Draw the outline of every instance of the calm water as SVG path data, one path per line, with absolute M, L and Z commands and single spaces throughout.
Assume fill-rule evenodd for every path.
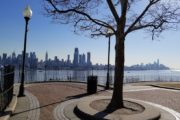
M 77 70 L 46 70 L 48 71 L 40 70 L 29 70 L 25 72 L 25 79 L 26 83 L 36 82 L 41 81 L 49 81 L 51 80 L 64 81 L 70 80 L 75 81 L 79 81 L 86 82 L 87 80 L 87 76 L 88 76 L 93 74 L 98 76 L 98 83 L 101 84 L 105 84 L 106 80 L 106 76 L 107 72 L 106 70 L 87 70 L 83 71 Z M 125 83 L 143 81 L 180 81 L 180 71 L 178 70 L 144 70 L 142 71 L 125 71 L 124 74 L 124 81 Z M 20 71 L 16 70 L 15 73 L 15 81 L 18 82 L 19 82 L 21 74 Z M 110 71 L 110 79 L 113 84 L 114 78 L 114 71 Z

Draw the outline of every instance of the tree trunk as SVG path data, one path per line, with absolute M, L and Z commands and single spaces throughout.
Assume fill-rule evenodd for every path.
M 124 34 L 116 34 L 116 38 L 115 53 L 115 69 L 114 84 L 114 88 L 112 98 L 110 103 L 107 108 L 107 109 L 111 109 L 111 110 L 115 109 L 122 108 L 124 107 L 123 102 L 123 86 L 124 70 L 124 54 L 125 50 L 124 43 L 125 39 L 123 35 Z

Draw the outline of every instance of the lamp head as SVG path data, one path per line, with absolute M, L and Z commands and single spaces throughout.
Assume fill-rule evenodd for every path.
M 112 29 L 108 28 L 110 29 L 107 29 L 107 34 L 112 34 L 113 33 Z
M 107 36 L 105 37 L 109 37 L 109 36 L 113 35 L 113 33 L 112 29 L 108 28 L 107 31 Z
M 30 7 L 31 6 L 28 6 L 24 9 L 23 14 L 24 18 L 30 19 L 32 16 L 32 11 Z

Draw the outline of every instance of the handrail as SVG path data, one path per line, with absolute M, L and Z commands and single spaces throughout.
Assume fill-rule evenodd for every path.
M 1 74 L 0 73 L 1 82 L 0 80 L 2 89 L 1 91 L 0 94 L 0 114 L 2 114 L 4 110 L 9 104 L 12 99 L 13 95 L 14 80 L 14 76 L 15 72 L 14 71 L 14 67 L 9 65 L 7 66 L 6 66 L 2 69 L 0 70 Z
M 2 95 L 10 91 L 14 86 L 13 85 L 7 89 L 6 90 L 1 92 L 0 95 Z
M 0 75 L 3 76 L 9 75 L 15 73 L 14 71 L 9 73 L 3 74 Z

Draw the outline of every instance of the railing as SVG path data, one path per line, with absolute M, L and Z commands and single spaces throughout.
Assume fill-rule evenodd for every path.
M 25 83 L 43 82 L 50 81 L 72 81 L 83 82 L 87 82 L 87 76 L 92 75 L 92 70 L 87 70 L 83 71 L 77 70 L 34 70 L 26 69 L 25 74 Z M 180 72 L 168 70 L 169 71 L 162 71 L 155 70 L 151 71 L 125 71 L 124 76 L 124 83 L 131 83 L 149 81 L 153 81 L 151 82 L 160 81 L 180 81 Z M 104 85 L 106 84 L 107 76 L 106 78 L 107 72 L 106 70 L 93 70 L 93 75 L 97 75 L 98 77 L 98 84 Z M 15 81 L 18 82 L 20 81 L 21 71 L 19 71 L 18 68 L 15 72 Z M 114 71 L 110 72 L 110 84 L 113 84 L 114 82 Z
M 5 109 L 9 104 L 11 101 L 13 96 L 13 92 L 14 78 L 14 68 L 15 67 L 11 66 L 7 65 L 9 66 L 4 66 L 4 68 L 1 68 L 0 71 L 0 114 L 2 114 Z

